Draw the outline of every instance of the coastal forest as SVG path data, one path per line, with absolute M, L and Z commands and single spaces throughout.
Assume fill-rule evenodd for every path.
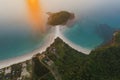
M 49 47 L 46 50 L 46 51 L 41 54 L 42 53 L 39 53 L 36 55 L 30 60 L 17 64 L 15 64 L 6 68 L 1 69 L 0 72 L 0 80 L 18 80 L 18 78 L 21 80 L 119 80 L 120 78 L 120 32 L 118 31 L 114 33 L 114 35 L 112 41 L 107 44 L 101 46 L 91 51 L 92 52 L 88 55 L 82 53 L 77 51 L 72 48 L 62 40 L 59 37 L 55 39 L 54 43 Z M 27 75 L 28 74 L 24 75 L 22 74 L 22 70 L 23 72 L 26 66 L 26 73 L 30 73 Z M 8 69 L 11 68 L 11 71 L 8 73 L 6 73 L 6 69 Z M 22 68 L 22 64 L 27 65 L 23 67 Z

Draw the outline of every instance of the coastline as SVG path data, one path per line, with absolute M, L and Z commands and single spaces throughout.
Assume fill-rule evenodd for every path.
M 21 56 L 15 57 L 13 58 L 0 61 L 0 69 L 4 68 L 13 64 L 17 64 L 18 63 L 23 62 L 32 58 L 35 54 L 44 52 L 44 50 L 45 52 L 47 48 L 53 43 L 55 38 L 55 34 L 54 33 L 50 33 L 50 35 L 49 33 L 45 39 L 45 40 L 43 44 L 40 48 L 38 48 L 35 50 L 34 50 L 31 52 Z
M 84 48 L 73 43 L 69 40 L 63 36 L 64 35 L 60 32 L 60 28 L 64 28 L 64 26 L 55 26 L 57 27 L 56 30 L 56 35 L 60 36 L 58 37 L 60 38 L 67 44 L 71 47 L 79 52 L 81 52 L 88 55 L 91 51 L 91 50 Z M 63 30 L 64 32 L 64 29 Z
M 77 45 L 76 45 L 63 36 L 61 32 L 60 31 L 60 27 L 62 26 L 58 25 L 60 26 L 56 26 L 56 27 L 52 29 L 55 31 L 47 35 L 47 37 L 46 37 L 44 42 L 43 45 L 39 48 L 38 48 L 35 50 L 22 56 L 16 57 L 14 58 L 1 61 L 0 62 L 0 69 L 4 68 L 13 64 L 17 64 L 18 63 L 23 62 L 32 58 L 35 54 L 44 52 L 44 50 L 45 52 L 47 48 L 53 43 L 54 43 L 54 41 L 57 37 L 61 38 L 64 42 L 74 49 L 78 51 L 88 55 L 91 51 L 91 50 L 83 48 Z

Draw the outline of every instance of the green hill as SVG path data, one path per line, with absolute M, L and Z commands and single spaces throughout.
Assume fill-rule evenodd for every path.
M 22 63 L 17 64 L 10 66 L 12 69 L 11 73 L 8 74 L 10 75 L 9 80 L 12 80 L 14 79 L 17 80 L 17 78 L 21 76 L 22 70 L 22 64 L 25 63 L 27 64 L 26 68 L 30 75 L 29 77 L 24 76 L 22 80 L 119 80 L 120 78 L 120 47 L 119 42 L 120 32 L 117 32 L 114 36 L 112 43 L 108 45 L 102 46 L 92 51 L 91 52 L 89 55 L 86 55 L 73 49 L 59 38 L 55 39 L 54 43 L 49 47 L 48 47 L 46 51 L 41 54 L 39 54 L 39 53 L 30 60 Z M 6 75 L 5 72 L 6 68 L 4 68 L 2 73 L 0 73 L 0 79 L 2 80 L 8 80 L 8 79 L 6 79 Z M 14 72 L 17 74 L 12 74 Z M 19 72 L 19 73 L 17 72 L 18 70 Z M 31 62 L 32 60 L 32 64 Z
M 118 41 L 119 43 L 120 33 L 119 31 L 114 37 L 113 42 L 115 42 L 105 46 L 103 46 L 94 50 L 89 54 L 91 55 L 86 55 L 76 51 L 63 42 L 61 39 L 57 38 L 54 43 L 55 44 L 52 44 L 50 48 L 48 48 L 47 52 L 46 50 L 46 54 L 50 57 L 49 58 L 53 60 L 58 68 L 60 74 L 62 78 L 62 80 L 119 80 L 120 78 L 120 47 Z M 55 47 L 55 52 L 53 55 L 52 49 L 53 51 Z

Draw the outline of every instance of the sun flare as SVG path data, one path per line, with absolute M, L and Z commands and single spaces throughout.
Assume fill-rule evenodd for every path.
M 36 31 L 43 31 L 41 32 L 45 31 L 45 22 L 44 18 L 45 20 L 44 16 L 44 12 L 43 12 L 41 4 L 39 0 L 26 0 L 27 2 L 28 7 L 29 11 L 30 24 L 31 22 L 32 24 L 33 30 Z

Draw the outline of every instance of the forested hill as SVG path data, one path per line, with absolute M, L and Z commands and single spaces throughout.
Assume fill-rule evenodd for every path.
M 106 45 L 98 48 L 94 50 L 88 55 L 86 55 L 73 49 L 59 38 L 55 39 L 54 43 L 49 47 L 48 47 L 46 51 L 41 54 L 39 53 L 36 55 L 30 60 L 17 64 L 11 66 L 0 70 L 0 80 L 14 80 L 12 79 L 16 80 L 20 78 L 22 79 L 20 80 L 120 80 L 120 32 L 116 32 L 114 35 L 113 40 L 109 45 Z M 10 68 L 11 70 L 11 71 L 9 70 Z M 7 74 L 6 72 L 7 70 Z
M 48 56 L 54 61 L 57 67 L 62 78 L 62 80 L 119 80 L 120 78 L 120 32 L 116 32 L 114 35 L 112 43 L 108 44 L 110 45 L 103 46 L 94 50 L 89 54 L 91 55 L 85 55 L 81 53 L 74 50 L 66 44 L 60 39 L 59 38 L 55 40 L 55 43 L 46 51 Z M 52 47 L 54 49 L 55 47 L 55 53 L 51 52 Z

